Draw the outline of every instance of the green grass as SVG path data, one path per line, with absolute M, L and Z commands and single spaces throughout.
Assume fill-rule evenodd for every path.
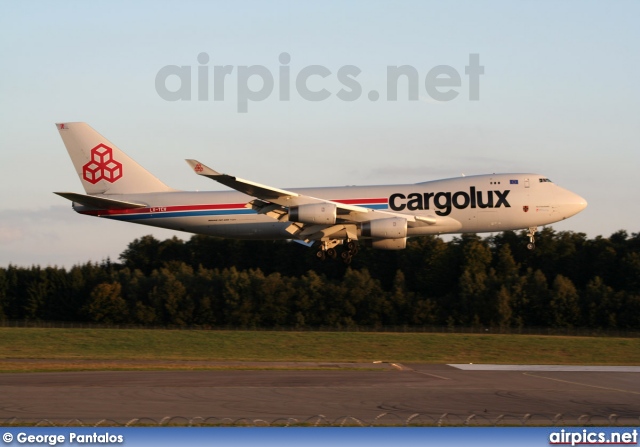
M 460 363 L 544 364 L 633 365 L 640 365 L 640 338 L 613 338 L 549 336 L 441 334 L 409 333 L 225 331 L 152 330 L 0 328 L 0 372 L 44 370 L 117 369 L 147 369 L 200 368 L 187 366 L 190 361 L 314 362 L 351 362 Z M 149 365 L 127 365 L 126 362 L 148 361 Z M 113 360 L 119 361 L 121 366 L 109 365 Z M 23 362 L 27 360 L 41 359 L 37 362 Z M 170 362 L 185 361 L 182 365 Z

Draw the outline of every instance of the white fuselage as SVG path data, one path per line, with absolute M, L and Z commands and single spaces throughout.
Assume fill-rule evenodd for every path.
M 523 229 L 554 223 L 575 215 L 587 206 L 585 199 L 556 185 L 540 174 L 494 174 L 473 176 L 401 185 L 333 187 L 315 188 L 292 188 L 293 191 L 307 196 L 375 209 L 435 218 L 435 224 L 409 228 L 406 236 L 472 232 L 476 233 Z M 291 234 L 285 230 L 291 223 L 260 214 L 245 205 L 255 198 L 236 191 L 204 192 L 175 191 L 156 193 L 109 195 L 110 198 L 146 204 L 146 208 L 117 210 L 98 210 L 74 203 L 74 209 L 80 213 L 193 233 L 240 239 L 292 239 Z

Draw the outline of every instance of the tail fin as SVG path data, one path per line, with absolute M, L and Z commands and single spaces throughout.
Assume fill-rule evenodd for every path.
M 171 191 L 174 190 L 166 185 L 129 157 L 116 146 L 102 136 L 87 124 L 82 122 L 75 122 L 71 123 L 60 123 L 56 125 L 80 179 L 87 194 L 126 194 Z

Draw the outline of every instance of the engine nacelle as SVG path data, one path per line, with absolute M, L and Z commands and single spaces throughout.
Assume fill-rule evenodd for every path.
M 385 218 L 362 223 L 361 231 L 362 237 L 367 237 L 385 239 L 393 239 L 406 238 L 407 234 L 407 220 L 402 218 L 392 217 L 394 218 Z
M 387 250 L 401 250 L 406 248 L 406 244 L 407 238 L 401 238 L 397 239 L 367 239 L 363 240 L 365 246 L 376 249 Z
M 337 216 L 337 209 L 336 205 L 327 203 L 320 203 L 316 204 L 308 204 L 296 206 L 291 206 L 289 209 L 289 221 L 313 224 L 335 224 Z

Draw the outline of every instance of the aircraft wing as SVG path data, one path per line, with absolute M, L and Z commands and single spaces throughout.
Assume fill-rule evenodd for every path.
M 287 208 L 294 206 L 325 203 L 335 205 L 338 211 L 338 217 L 344 222 L 362 222 L 391 217 L 400 217 L 415 225 L 432 225 L 436 223 L 435 217 L 418 216 L 372 209 L 364 207 L 344 204 L 339 202 L 332 201 L 299 194 L 294 192 L 263 185 L 226 174 L 220 173 L 195 160 L 187 159 L 188 163 L 196 174 L 210 178 L 224 185 L 243 193 L 260 199 L 260 201 L 252 201 L 249 205 L 256 209 L 262 209 L 263 213 L 287 214 L 286 210 L 277 211 L 277 207 L 273 207 L 274 204 Z
M 187 159 L 187 163 L 189 164 L 196 174 L 210 178 L 224 185 L 248 195 L 277 203 L 276 200 L 284 198 L 292 199 L 301 197 L 299 194 L 263 185 L 229 175 L 219 173 L 199 162 L 195 160 Z M 291 203 L 295 205 L 299 203 Z

